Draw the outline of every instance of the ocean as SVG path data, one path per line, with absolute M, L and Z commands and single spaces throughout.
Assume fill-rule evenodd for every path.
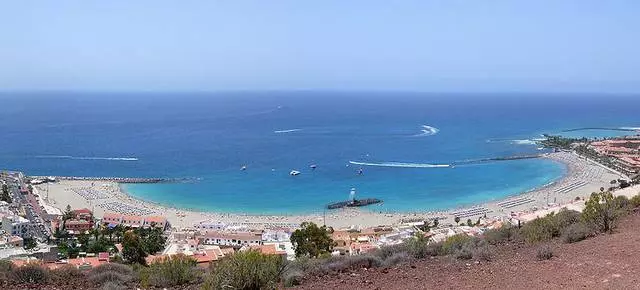
M 465 165 L 459 162 L 478 159 L 541 153 L 532 141 L 546 133 L 596 137 L 622 135 L 630 132 L 596 129 L 561 132 L 568 129 L 640 127 L 640 97 L 615 95 L 494 94 L 450 94 L 394 92 L 300 92 L 163 93 L 89 93 L 74 92 L 0 93 L 0 168 L 20 170 L 32 175 L 146 177 L 188 178 L 188 182 L 169 184 L 139 184 L 123 186 L 133 196 L 167 205 L 191 209 L 256 214 L 291 214 L 321 212 L 326 203 L 348 199 L 350 188 L 356 188 L 358 198 L 381 198 L 385 203 L 370 208 L 376 211 L 411 211 L 453 208 L 502 198 L 536 188 L 562 177 L 566 170 L 563 165 L 544 159 L 485 162 Z M 292 170 L 301 171 L 299 176 L 290 176 Z

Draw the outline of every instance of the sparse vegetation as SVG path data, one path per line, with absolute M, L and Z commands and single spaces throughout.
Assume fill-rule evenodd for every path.
M 284 261 L 281 256 L 271 255 L 265 255 L 255 251 L 246 251 L 237 253 L 220 261 L 211 269 L 211 273 L 206 278 L 202 289 L 276 289 L 285 267 Z
M 543 245 L 537 249 L 536 256 L 537 259 L 541 261 L 543 260 L 547 260 L 551 259 L 554 255 L 552 249 L 547 245 Z
M 562 236 L 562 240 L 566 243 L 573 243 L 584 240 L 589 236 L 590 232 L 589 228 L 583 223 L 576 223 L 567 227 L 563 232 Z
M 46 283 L 49 279 L 49 274 L 47 269 L 36 263 L 30 263 L 23 266 L 13 268 L 12 274 L 12 278 L 16 281 L 20 283 L 33 284 L 41 284 Z
M 185 284 L 192 283 L 199 278 L 199 274 L 195 267 L 197 263 L 195 259 L 182 255 L 175 255 L 175 256 L 163 258 L 150 264 L 148 267 L 138 267 L 137 272 L 141 285 L 146 287 L 151 286 L 160 287 L 164 288 L 177 286 Z
M 109 263 L 98 266 L 94 268 L 89 272 L 88 277 L 89 281 L 90 281 L 96 285 L 104 286 L 108 284 L 117 285 L 121 288 L 128 282 L 133 280 L 133 271 L 131 267 L 126 265 L 114 263 Z
M 616 226 L 616 223 L 619 218 L 624 212 L 625 204 L 622 199 L 614 198 L 612 192 L 600 192 L 598 193 L 592 193 L 590 198 L 585 204 L 585 208 L 582 214 L 583 220 L 588 223 L 594 225 L 597 231 L 611 233 Z
M 518 228 L 510 225 L 511 224 L 506 224 L 501 227 L 496 229 L 491 229 L 484 232 L 483 237 L 487 243 L 494 245 L 510 241 L 517 239 L 518 235 Z

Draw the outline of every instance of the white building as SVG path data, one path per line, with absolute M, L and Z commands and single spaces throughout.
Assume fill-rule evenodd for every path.
M 13 215 L 11 216 L 4 216 L 2 219 L 2 228 L 6 233 L 11 235 L 23 237 L 27 232 L 30 221 L 20 216 Z
M 262 245 L 262 236 L 260 233 L 246 232 L 228 232 L 208 231 L 197 237 L 200 244 L 205 245 L 233 246 L 249 246 Z
M 265 230 L 262 234 L 262 241 L 266 243 L 267 242 L 289 242 L 290 240 L 291 233 L 283 230 Z

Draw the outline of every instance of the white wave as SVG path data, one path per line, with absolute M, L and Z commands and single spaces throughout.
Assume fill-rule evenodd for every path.
M 420 133 L 415 135 L 413 135 L 417 137 L 422 136 L 429 136 L 437 134 L 440 130 L 437 128 L 431 126 L 425 125 L 420 126 L 424 129 L 421 130 L 422 133 Z
M 82 160 L 99 160 L 118 161 L 137 161 L 140 159 L 133 157 L 79 157 L 63 155 L 38 155 L 40 156 L 35 156 L 35 158 L 44 158 L 61 159 Z
M 434 164 L 412 163 L 390 162 L 377 163 L 363 162 L 349 161 L 350 164 L 356 165 L 367 166 L 390 167 L 413 168 L 444 168 L 449 167 L 452 165 L 446 164 Z
M 282 133 L 288 133 L 301 131 L 303 129 L 288 129 L 286 130 L 277 130 L 273 132 L 277 134 Z
M 523 140 L 511 140 L 512 145 L 513 144 L 520 145 L 535 145 L 537 144 L 535 140 L 525 139 Z
M 621 127 L 618 129 L 627 130 L 633 130 L 640 131 L 640 127 Z

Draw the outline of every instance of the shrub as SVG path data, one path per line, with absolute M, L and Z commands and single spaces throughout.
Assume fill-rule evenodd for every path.
M 328 272 L 342 272 L 349 269 L 366 268 L 372 268 L 381 266 L 383 262 L 379 257 L 373 255 L 369 255 L 365 254 L 366 255 L 344 256 L 332 257 L 326 261 L 323 268 Z
M 124 287 L 120 284 L 116 282 L 106 282 L 98 289 L 103 290 L 119 290 L 127 288 L 125 287 Z
M 640 194 L 633 196 L 629 201 L 631 207 L 636 208 L 640 207 Z
M 282 279 L 285 287 L 290 287 L 300 285 L 304 276 L 304 273 L 300 270 L 296 269 L 286 271 L 283 275 Z
M 34 263 L 29 263 L 25 265 L 20 267 L 15 267 L 12 272 L 12 276 L 14 280 L 21 283 L 37 284 L 46 283 L 49 279 L 49 274 L 47 269 L 38 264 Z
M 553 252 L 551 248 L 547 245 L 545 245 L 537 249 L 537 253 L 536 255 L 537 259 L 541 261 L 544 260 L 548 260 L 552 258 L 553 256 Z
M 581 221 L 581 213 L 574 210 L 569 210 L 563 207 L 557 214 L 552 216 L 552 218 L 554 221 L 554 236 L 558 236 L 564 229 Z
M 520 233 L 525 240 L 530 243 L 535 243 L 550 240 L 554 235 L 554 226 L 549 217 L 542 218 L 537 218 L 527 223 L 520 229 Z
M 489 247 L 489 246 L 484 245 L 486 246 L 480 246 L 473 250 L 473 257 L 478 260 L 485 261 L 491 261 L 492 253 Z
M 496 229 L 491 229 L 484 232 L 483 236 L 486 241 L 490 244 L 497 244 L 513 240 L 517 237 L 517 228 L 510 225 L 511 224 L 506 224 L 501 227 Z
M 443 255 L 444 251 L 443 250 L 443 244 L 442 242 L 439 242 L 435 243 L 429 243 L 426 248 L 425 253 L 428 256 L 435 257 L 433 256 Z
M 614 198 L 611 192 L 601 192 L 599 193 L 592 193 L 590 198 L 585 204 L 585 208 L 582 214 L 582 219 L 586 222 L 594 226 L 597 231 L 604 232 L 612 232 L 620 216 L 624 213 L 624 209 L 622 207 L 621 201 Z
M 465 244 L 462 248 L 453 250 L 453 255 L 456 259 L 467 260 L 472 258 L 473 256 L 473 250 L 469 244 Z
M 398 253 L 408 253 L 409 249 L 408 248 L 407 243 L 401 243 L 401 244 L 386 246 L 381 247 L 381 248 L 374 253 L 376 255 L 382 259 L 385 260 L 391 256 L 392 256 Z
M 590 231 L 588 227 L 582 223 L 577 223 L 570 226 L 565 229 L 562 235 L 562 238 L 565 243 L 572 243 L 576 242 L 581 241 L 587 238 L 590 233 Z
M 147 267 L 140 267 L 138 270 L 139 277 L 141 282 L 144 286 L 167 287 L 176 286 L 194 282 L 198 277 L 198 273 L 195 268 L 197 261 L 193 258 L 182 255 L 174 255 L 176 256 L 163 258 L 154 262 Z
M 54 282 L 63 284 L 73 282 L 71 281 L 76 281 L 80 278 L 84 276 L 80 270 L 76 266 L 72 265 L 65 265 L 61 267 L 50 271 L 51 277 Z
M 458 234 L 448 238 L 442 245 L 442 253 L 447 254 L 455 254 L 455 252 L 462 249 L 465 244 L 473 240 L 472 239 L 472 238 L 465 234 Z
M 0 260 L 0 282 L 5 281 L 9 279 L 14 268 L 14 264 L 9 260 Z
M 404 243 L 406 243 L 406 250 L 408 254 L 417 259 L 425 258 L 425 257 L 429 256 L 428 249 L 429 240 L 423 234 L 418 234 Z
M 126 265 L 114 263 L 109 263 L 100 265 L 92 269 L 89 273 L 88 277 L 90 281 L 97 285 L 103 285 L 110 282 L 113 284 L 117 284 L 119 285 L 127 283 L 133 279 L 133 272 L 132 268 Z
M 408 253 L 404 252 L 399 252 L 401 253 L 396 253 L 383 261 L 382 266 L 387 267 L 395 266 L 396 265 L 404 262 L 410 259 L 411 258 Z
M 203 289 L 219 289 L 223 288 L 234 289 L 277 289 L 277 284 L 284 269 L 284 261 L 281 256 L 273 255 L 265 255 L 255 251 L 247 251 L 238 253 L 223 259 L 216 265 L 215 265 L 203 284 Z

